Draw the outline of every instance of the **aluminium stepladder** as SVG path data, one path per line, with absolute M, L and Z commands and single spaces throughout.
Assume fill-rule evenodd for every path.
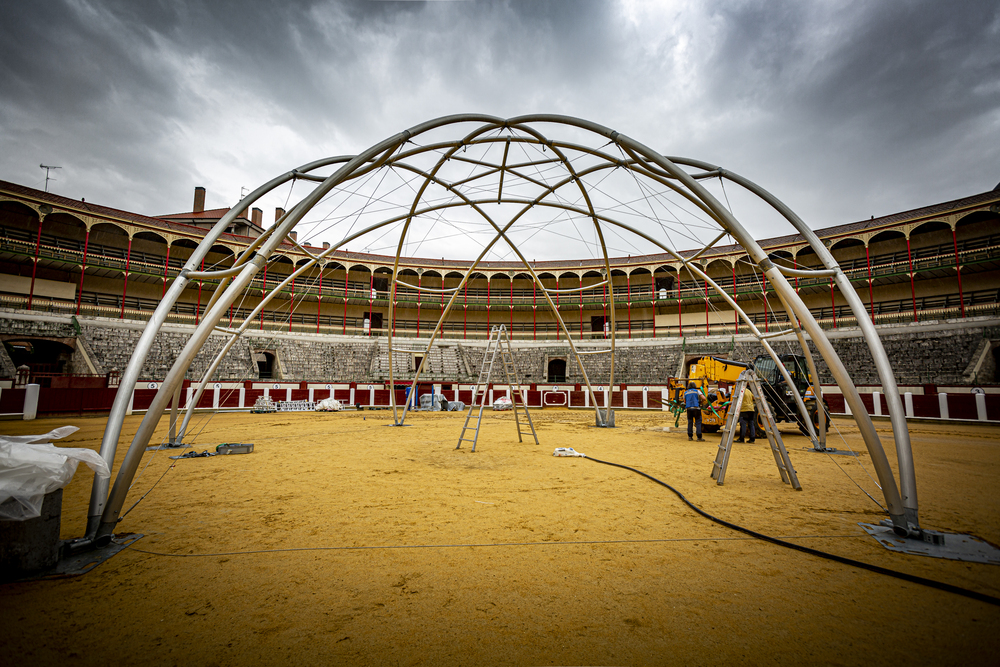
M 758 377 L 753 369 L 747 369 L 740 374 L 731 395 L 731 402 L 719 447 L 713 465 L 711 477 L 717 480 L 717 485 L 723 485 L 734 438 L 739 429 L 739 411 L 745 391 L 751 391 L 764 425 L 764 430 L 783 482 L 791 484 L 795 490 L 801 490 L 801 486 L 775 423 Z
M 514 383 L 520 388 L 520 380 L 516 368 L 505 324 L 491 329 L 478 378 L 473 391 L 473 397 L 456 449 L 460 449 L 463 441 L 472 442 L 472 452 L 475 452 L 483 414 L 488 394 L 488 388 L 494 364 L 499 354 L 514 413 L 519 442 L 523 442 L 521 422 L 518 413 L 518 395 L 514 391 Z M 539 442 L 526 403 L 521 402 L 530 432 L 537 446 Z M 478 406 L 478 416 L 474 427 L 469 426 L 473 413 Z M 472 438 L 466 437 L 467 431 L 473 431 Z

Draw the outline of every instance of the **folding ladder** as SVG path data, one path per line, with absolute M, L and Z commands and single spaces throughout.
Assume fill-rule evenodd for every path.
M 505 325 L 500 325 L 491 328 L 480 371 L 473 392 L 473 396 L 456 449 L 460 449 L 462 441 L 472 442 L 472 451 L 475 452 L 483 414 L 488 396 L 488 388 L 494 365 L 499 354 L 514 413 L 519 442 L 523 442 L 521 422 L 518 413 L 518 402 L 513 387 L 516 383 L 520 389 L 520 382 Z M 522 405 L 530 432 L 537 446 L 539 442 L 526 403 Z M 478 406 L 477 420 L 474 427 L 470 427 L 471 416 Z M 473 431 L 472 437 L 465 437 L 468 431 Z
M 747 369 L 741 373 L 732 392 L 730 405 L 720 444 L 713 465 L 711 477 L 717 480 L 717 485 L 723 485 L 734 438 L 739 429 L 739 413 L 745 391 L 750 391 L 754 397 L 756 406 L 761 415 L 766 435 L 783 482 L 791 484 L 794 489 L 801 490 L 801 486 L 778 431 L 758 377 L 753 369 Z

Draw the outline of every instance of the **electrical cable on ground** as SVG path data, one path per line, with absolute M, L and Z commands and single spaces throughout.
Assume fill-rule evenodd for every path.
M 718 518 L 704 511 L 689 501 L 684 495 L 668 484 L 640 470 L 624 465 L 601 460 L 587 456 L 585 459 L 606 465 L 632 471 L 670 490 L 695 512 L 715 523 L 750 536 L 770 543 L 858 568 L 951 593 L 996 606 L 1000 606 L 1000 598 L 992 596 L 949 584 L 855 560 L 803 546 L 763 534 Z

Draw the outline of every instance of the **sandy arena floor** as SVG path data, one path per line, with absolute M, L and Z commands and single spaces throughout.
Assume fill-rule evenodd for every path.
M 162 479 L 119 527 L 146 537 L 81 578 L 0 585 L 0 660 L 5 664 L 76 664 L 233 665 L 266 664 L 466 665 L 821 664 L 992 664 L 1000 650 L 1000 608 L 754 540 L 700 518 L 667 489 L 631 472 L 580 459 L 552 457 L 553 448 L 567 445 L 600 459 L 634 466 L 668 483 L 710 514 L 759 531 L 856 559 L 1000 597 L 1000 567 L 894 554 L 884 549 L 856 524 L 882 519 L 881 510 L 851 480 L 881 499 L 866 452 L 857 459 L 806 452 L 806 439 L 789 433 L 784 437 L 804 490 L 782 484 L 765 439 L 735 447 L 724 487 L 709 478 L 719 436 L 691 443 L 682 432 L 664 432 L 665 415 L 618 412 L 616 429 L 593 429 L 594 413 L 550 409 L 533 413 L 541 444 L 518 444 L 510 413 L 488 413 L 476 453 L 454 450 L 464 413 L 410 414 L 405 428 L 389 428 L 389 412 L 214 416 L 196 442 L 198 452 L 223 441 L 256 443 L 251 455 L 169 461 L 169 451 L 146 454 L 125 508 Z M 924 527 L 969 533 L 1000 545 L 1000 427 L 916 423 L 911 425 Z M 0 422 L 6 433 L 42 433 L 66 423 L 81 427 L 61 445 L 98 448 L 104 418 Z M 92 475 L 82 466 L 63 500 L 63 538 L 82 534 Z M 864 451 L 853 422 L 837 420 L 830 446 Z M 127 443 L 140 420 L 134 416 L 126 421 Z M 891 450 L 886 421 L 879 426 Z

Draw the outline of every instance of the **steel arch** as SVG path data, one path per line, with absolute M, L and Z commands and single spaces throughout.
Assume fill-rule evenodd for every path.
M 702 279 L 729 303 L 776 362 L 777 358 L 767 340 L 775 335 L 761 333 L 746 313 L 694 261 L 726 235 L 732 235 L 774 287 L 793 327 L 786 333 L 795 335 L 809 360 L 818 389 L 819 379 L 805 339 L 807 334 L 833 374 L 857 422 L 873 462 L 894 526 L 899 533 L 919 530 L 914 471 L 902 405 L 888 359 L 868 314 L 827 249 L 794 213 L 764 189 L 746 179 L 711 164 L 684 158 L 669 158 L 617 131 L 579 118 L 544 114 L 505 118 L 466 113 L 434 119 L 393 136 L 354 156 L 338 156 L 309 163 L 275 178 L 249 194 L 208 232 L 150 318 L 124 373 L 104 435 L 100 454 L 112 465 L 128 401 L 155 336 L 189 280 L 221 277 L 203 318 L 168 373 L 134 436 L 109 494 L 107 481 L 95 480 L 88 517 L 88 535 L 109 540 L 144 449 L 193 360 L 226 311 L 303 217 L 335 188 L 381 169 L 410 171 L 423 179 L 407 210 L 350 233 L 321 253 L 313 254 L 268 294 L 239 326 L 223 330 L 231 336 L 198 386 L 199 396 L 225 354 L 253 320 L 282 287 L 348 243 L 380 228 L 403 222 L 392 271 L 389 325 L 390 383 L 394 383 L 392 340 L 400 260 L 411 221 L 422 213 L 442 209 L 446 204 L 420 205 L 430 186 L 442 188 L 456 198 L 446 206 L 469 208 L 495 232 L 490 241 L 451 292 L 426 349 L 430 350 L 459 292 L 493 246 L 503 241 L 519 259 L 549 305 L 573 352 L 592 397 L 596 399 L 587 373 L 552 297 L 558 290 L 545 289 L 533 267 L 507 232 L 535 206 L 560 209 L 591 220 L 601 249 L 605 280 L 610 282 L 611 268 L 604 232 L 606 227 L 629 232 L 666 251 L 687 270 Z M 892 417 L 903 495 L 857 389 L 822 329 L 787 281 L 785 275 L 830 275 L 836 279 L 857 317 L 881 377 Z M 595 206 L 583 177 L 604 169 L 625 169 L 638 182 L 639 176 L 683 197 L 720 228 L 720 233 L 693 257 L 685 257 L 676 248 Z M 797 271 L 774 264 L 738 220 L 699 181 L 716 177 L 728 179 L 765 202 L 790 222 L 821 258 L 825 271 Z M 196 267 L 232 219 L 276 188 L 295 179 L 318 184 L 223 271 L 196 271 Z M 494 143 L 504 143 L 503 160 L 499 165 L 466 159 L 486 171 L 464 182 L 453 182 L 438 176 L 447 162 L 464 160 L 459 151 Z M 511 165 L 507 161 L 512 143 L 535 146 L 555 157 Z M 468 182 L 498 174 L 499 182 L 495 198 L 473 197 L 461 190 Z M 536 125 L 550 126 L 606 141 L 601 147 L 547 137 Z M 478 125 L 457 139 L 416 144 L 416 138 L 469 123 Z M 542 192 L 531 198 L 504 193 L 505 177 L 538 186 Z M 566 175 L 555 184 L 527 173 L 525 168 L 559 164 Z M 484 208 L 491 203 L 520 207 L 504 225 L 497 222 Z M 425 170 L 408 161 L 439 153 L 434 167 Z M 577 169 L 569 153 L 589 156 L 594 164 Z M 403 424 L 408 406 L 398 415 L 394 391 L 390 391 L 395 424 Z M 610 337 L 611 379 L 613 383 L 615 335 Z M 616 332 L 613 292 L 611 302 L 611 332 Z M 336 170 L 326 177 L 315 172 L 331 167 Z M 567 199 L 562 192 L 576 190 L 577 198 Z M 621 157 L 603 149 L 613 145 Z M 415 388 L 422 367 L 411 382 Z M 598 423 L 604 418 L 596 406 Z

